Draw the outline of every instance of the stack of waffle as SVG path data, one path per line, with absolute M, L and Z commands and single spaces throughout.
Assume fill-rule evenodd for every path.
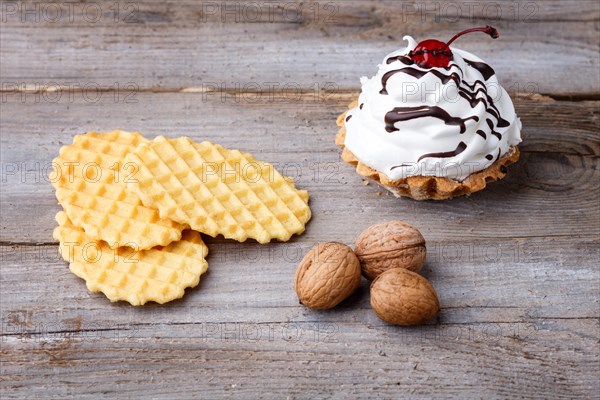
M 63 208 L 56 218 L 59 225 L 54 232 L 62 257 L 68 262 L 73 273 L 85 280 L 90 291 L 103 293 L 112 301 L 124 300 L 133 305 L 141 305 L 149 301 L 164 303 L 182 297 L 186 288 L 198 285 L 201 276 L 207 269 L 206 257 L 208 250 L 199 233 L 215 236 L 219 235 L 242 242 L 249 238 L 265 244 L 273 240 L 288 241 L 293 234 L 301 234 L 311 216 L 307 192 L 296 189 L 292 179 L 281 176 L 271 164 L 255 160 L 251 155 L 207 142 L 197 143 L 188 138 L 167 139 L 162 136 L 150 141 L 137 132 L 113 131 L 104 133 L 91 132 L 75 136 L 73 144 L 62 147 L 59 156 L 53 162 L 52 182 L 59 202 Z

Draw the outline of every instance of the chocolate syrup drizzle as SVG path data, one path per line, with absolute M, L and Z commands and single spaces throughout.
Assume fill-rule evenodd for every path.
M 502 118 L 498 109 L 487 92 L 485 85 L 482 81 L 478 80 L 472 85 L 462 81 L 466 87 L 467 86 L 469 90 L 459 86 L 459 95 L 467 100 L 472 108 L 475 108 L 478 104 L 483 103 L 486 108 L 486 112 L 494 117 L 498 121 L 497 126 L 500 127 L 506 127 L 510 126 L 510 122 Z M 485 97 L 477 97 L 481 92 Z M 478 85 L 482 86 L 476 90 L 475 89 Z
M 444 85 L 453 80 L 458 87 L 460 96 L 467 100 L 472 109 L 483 103 L 487 113 L 497 120 L 497 127 L 510 127 L 510 122 L 502 118 L 498 109 L 489 95 L 485 83 L 477 79 L 472 85 L 462 80 L 463 71 L 457 64 L 451 63 L 444 68 L 447 72 L 452 68 L 457 68 L 457 72 L 445 74 L 437 69 L 418 69 L 414 67 L 406 67 L 390 71 L 382 76 L 382 89 L 379 94 L 387 95 L 387 81 L 397 73 L 404 73 L 419 79 L 428 74 L 436 76 Z M 479 122 L 478 116 L 472 116 L 464 119 L 450 116 L 444 109 L 436 106 L 420 106 L 416 107 L 398 107 L 387 113 L 385 119 L 387 132 L 400 131 L 394 126 L 397 122 L 426 117 L 433 117 L 443 120 L 446 125 L 455 125 L 460 126 L 460 134 L 464 133 L 466 129 L 465 122 L 471 119 Z M 480 72 L 485 81 L 489 80 L 496 72 L 486 63 L 464 59 L 465 63 Z M 431 157 L 442 158 L 453 157 L 463 152 L 467 146 L 462 140 L 454 151 L 439 153 L 432 153 L 421 156 L 418 160 Z M 414 61 L 410 57 L 403 55 L 387 58 L 386 65 L 398 61 L 408 66 L 415 65 Z M 502 136 L 499 132 L 495 131 L 493 121 L 487 117 L 486 122 L 492 134 L 500 140 Z M 484 139 L 488 139 L 486 133 L 482 130 L 477 130 L 476 133 Z M 491 160 L 495 157 L 487 154 L 486 159 Z M 402 164 L 391 168 L 403 167 Z M 496 159 L 499 160 L 500 150 Z
M 400 129 L 395 127 L 395 123 L 425 117 L 431 117 L 440 119 L 444 121 L 446 125 L 453 125 L 460 126 L 460 134 L 464 133 L 466 130 L 466 121 L 470 120 L 479 121 L 478 116 L 472 116 L 465 118 L 452 117 L 443 109 L 437 106 L 425 106 L 409 107 L 396 107 L 385 115 L 386 131 L 391 133 Z
M 498 149 L 498 153 L 495 160 L 493 161 L 495 162 L 499 160 L 500 158 L 501 153 L 501 149 Z
M 413 166 L 413 164 L 408 164 L 404 163 L 399 165 L 393 166 L 389 169 L 391 170 L 395 170 L 393 169 L 404 167 Z
M 446 75 L 439 71 L 433 69 L 424 71 L 409 67 L 390 71 L 383 75 L 382 80 L 382 85 L 383 87 L 379 94 L 388 95 L 387 88 L 387 83 L 390 78 L 394 75 L 398 73 L 405 73 L 419 79 L 428 74 L 432 74 L 439 78 L 443 84 L 447 84 L 452 79 L 458 86 L 461 79 L 458 73 L 454 72 L 449 75 Z M 460 69 L 457 65 L 456 67 Z
M 498 132 L 493 130 L 493 124 L 492 120 L 488 118 L 487 120 L 486 118 L 486 122 L 491 131 L 491 134 L 495 136 L 500 140 L 502 139 L 502 135 Z
M 421 70 L 411 67 L 390 71 L 383 75 L 382 80 L 382 89 L 379 94 L 387 95 L 387 83 L 390 78 L 398 73 L 405 73 L 418 79 L 420 79 L 427 74 L 431 74 L 437 77 L 443 84 L 447 84 L 450 80 L 454 81 L 459 88 L 459 95 L 467 100 L 472 108 L 475 108 L 478 104 L 483 103 L 486 108 L 486 112 L 492 115 L 498 122 L 497 127 L 506 127 L 510 126 L 510 122 L 502 118 L 498 109 L 489 95 L 484 82 L 478 80 L 471 84 L 462 81 L 461 76 L 456 72 L 447 75 L 435 69 L 425 70 Z M 487 81 L 494 73 L 494 70 L 484 63 L 469 61 L 468 63 L 478 70 Z M 448 70 L 452 68 L 457 68 L 462 76 L 463 70 L 456 64 L 453 63 L 443 69 Z M 408 57 L 402 56 L 388 58 L 387 63 L 389 64 L 391 60 L 399 59 L 406 64 L 405 60 Z M 481 93 L 486 97 L 476 97 Z M 413 60 L 407 59 L 411 62 Z M 480 86 L 477 90 L 477 86 Z
M 470 66 L 478 70 L 482 75 L 487 82 L 491 76 L 495 75 L 495 72 L 493 68 L 487 64 L 486 63 L 473 61 L 466 59 L 463 60 Z
M 415 64 L 413 60 L 409 57 L 405 55 L 399 55 L 397 56 L 388 58 L 386 61 L 386 64 L 391 64 L 392 62 L 399 61 L 405 64 L 406 65 L 413 65 Z
M 465 143 L 461 141 L 455 150 L 449 152 L 429 153 L 421 156 L 417 161 L 418 162 L 425 158 L 450 158 L 455 156 L 463 152 L 467 147 Z
M 492 154 L 489 154 L 485 156 L 486 159 L 491 161 L 492 159 L 493 161 L 494 157 Z M 496 162 L 500 157 L 501 153 L 501 149 L 498 149 L 498 153 L 496 157 L 495 158 L 494 162 Z

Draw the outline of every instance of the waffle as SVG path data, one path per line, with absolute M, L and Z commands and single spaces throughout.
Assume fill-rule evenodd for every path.
M 74 225 L 83 228 L 86 234 L 93 239 L 106 241 L 111 247 L 128 246 L 138 250 L 148 249 L 158 245 L 166 245 L 181 238 L 181 232 L 186 226 L 159 217 L 158 211 L 143 206 L 139 198 L 126 190 L 126 181 L 135 179 L 135 166 L 122 163 L 125 155 L 130 152 L 139 144 L 147 141 L 141 134 L 122 131 L 114 131 L 105 133 L 90 132 L 86 134 L 75 136 L 73 144 L 61 147 L 60 156 L 53 160 L 54 171 L 51 177 L 52 183 L 56 190 L 56 196 Z
M 206 271 L 208 266 L 205 258 L 209 251 L 198 233 L 190 230 L 184 231 L 180 241 L 174 242 L 165 247 L 157 247 L 149 250 L 135 251 L 129 247 L 111 248 L 104 242 L 95 240 L 86 235 L 83 229 L 73 225 L 66 214 L 61 211 L 55 216 L 59 226 L 55 228 L 53 237 L 60 242 L 59 250 L 64 260 L 70 263 L 70 271 L 86 281 L 87 287 L 91 292 L 102 292 L 112 301 L 126 301 L 133 305 L 142 305 L 149 301 L 154 301 L 161 304 L 183 297 L 185 288 L 197 286 L 201 275 Z
M 501 179 L 507 174 L 507 166 L 519 161 L 519 148 L 514 146 L 501 158 L 484 170 L 472 174 L 463 181 L 459 181 L 444 177 L 428 176 L 414 176 L 396 180 L 392 180 L 384 173 L 376 170 L 360 162 L 352 152 L 344 146 L 346 131 L 344 122 L 347 114 L 343 113 L 336 119 L 339 130 L 334 142 L 343 149 L 341 157 L 345 161 L 355 167 L 357 173 L 362 176 L 371 179 L 389 191 L 397 197 L 408 197 L 418 200 L 443 200 L 470 194 L 484 189 L 488 183 Z M 349 105 L 349 109 L 355 108 L 358 102 L 355 101 Z
M 286 241 L 294 234 L 302 233 L 311 215 L 306 191 L 296 189 L 292 179 L 282 177 L 271 164 L 255 160 L 252 155 L 235 150 L 229 150 L 209 142 L 197 143 L 188 138 L 167 139 L 159 135 L 154 141 L 141 144 L 126 157 L 126 162 L 139 166 L 137 181 L 127 186 L 140 197 L 144 205 L 158 209 L 161 216 L 188 225 L 193 229 L 214 237 L 219 235 L 242 242 L 251 237 L 261 243 L 266 243 L 274 239 Z

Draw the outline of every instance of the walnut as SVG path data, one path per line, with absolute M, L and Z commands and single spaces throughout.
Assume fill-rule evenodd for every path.
M 307 253 L 299 264 L 295 277 L 295 289 L 301 303 L 308 307 L 316 309 L 329 309 L 334 307 L 353 293 L 360 286 L 361 275 L 360 262 L 350 247 L 340 243 L 332 242 L 318 244 Z
M 363 275 L 369 280 L 373 280 L 384 271 L 394 268 L 403 268 L 415 272 L 419 272 L 424 264 L 426 253 L 425 240 L 417 228 L 402 221 L 390 221 L 371 226 L 361 233 L 356 242 L 355 252 L 361 262 Z
M 395 268 L 381 273 L 371 284 L 371 307 L 379 318 L 389 323 L 399 325 L 419 325 L 434 317 L 439 310 L 440 305 L 435 291 L 428 281 L 418 274 L 402 268 Z

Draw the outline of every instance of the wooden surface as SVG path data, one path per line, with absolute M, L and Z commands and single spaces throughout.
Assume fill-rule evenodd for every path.
M 85 5 L 77 3 L 71 13 L 56 17 L 46 3 L 3 1 L 0 34 L 0 134 L 2 175 L 0 197 L 1 398 L 369 398 L 598 398 L 600 391 L 599 267 L 600 217 L 599 189 L 600 117 L 599 33 L 600 7 L 596 1 L 474 2 L 466 2 L 339 1 L 315 3 L 229 2 L 226 14 L 223 2 L 153 2 L 148 0 L 117 3 L 119 16 L 107 4 L 93 3 L 104 12 L 98 20 L 82 16 Z M 137 308 L 107 301 L 103 294 L 90 294 L 59 257 L 51 235 L 58 206 L 45 176 L 51 159 L 76 133 L 117 128 L 143 131 L 148 137 L 185 135 L 248 151 L 273 163 L 311 193 L 313 217 L 305 233 L 287 243 L 261 245 L 209 238 L 209 274 L 179 302 Z M 501 40 L 493 42 L 475 35 L 461 39 L 461 47 L 488 59 L 513 97 L 523 124 L 522 158 L 505 179 L 470 197 L 441 202 L 420 202 L 392 197 L 373 184 L 367 185 L 341 160 L 334 142 L 336 117 L 359 92 L 359 76 L 372 74 L 384 55 L 403 45 L 402 35 L 444 38 L 463 28 L 491 23 L 501 31 Z M 299 259 L 316 242 L 333 240 L 351 244 L 360 232 L 373 223 L 398 218 L 418 226 L 429 243 L 425 273 L 438 292 L 442 308 L 437 319 L 424 327 L 402 328 L 384 324 L 370 311 L 367 281 L 355 295 L 330 312 L 314 312 L 299 305 L 293 289 L 293 275 Z M 263 11 L 259 18 L 248 7 L 253 4 Z M 463 5 L 458 19 L 455 4 Z

